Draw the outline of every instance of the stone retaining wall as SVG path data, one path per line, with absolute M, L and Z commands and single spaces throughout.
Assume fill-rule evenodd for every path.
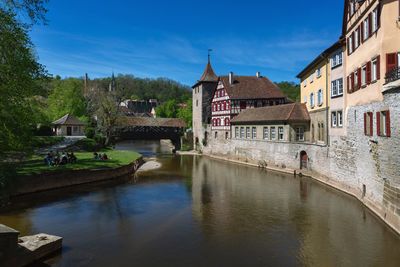
M 350 194 L 359 199 L 377 215 L 400 234 L 400 92 L 385 93 L 384 101 L 362 106 L 347 108 L 347 136 L 331 136 L 330 146 L 321 146 L 313 144 L 297 143 L 288 143 L 258 140 L 210 140 L 209 146 L 203 149 L 203 153 L 207 155 L 213 155 L 224 159 L 255 164 L 266 163 L 268 167 L 288 172 L 300 171 L 300 152 L 305 151 L 309 158 L 308 169 L 301 172 L 320 181 Z M 376 112 L 390 108 L 391 116 L 391 127 L 392 137 L 378 137 L 376 131 Z M 364 112 L 374 112 L 374 134 L 372 137 L 364 135 Z
M 127 175 L 135 173 L 137 170 L 144 162 L 142 157 L 128 165 L 116 168 L 110 169 L 84 170 L 75 170 L 41 174 L 29 176 L 25 176 L 17 177 L 13 186 L 9 193 L 9 197 L 38 192 L 48 190 L 61 188 L 71 186 L 97 182 L 114 179 Z

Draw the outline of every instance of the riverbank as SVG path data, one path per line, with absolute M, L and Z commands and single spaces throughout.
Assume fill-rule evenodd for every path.
M 236 164 L 244 165 L 261 168 L 268 170 L 289 174 L 298 175 L 308 177 L 324 185 L 328 186 L 332 188 L 348 195 L 358 200 L 363 205 L 371 211 L 375 216 L 392 230 L 400 237 L 400 223 L 395 215 L 388 213 L 378 204 L 372 201 L 365 197 L 362 193 L 348 185 L 338 182 L 333 179 L 328 177 L 311 171 L 289 168 L 285 166 L 277 167 L 269 166 L 266 164 L 260 164 L 260 162 L 256 162 L 247 160 L 233 159 L 229 157 L 225 156 L 221 156 L 210 154 L 196 154 L 199 155 L 203 155 L 212 159 L 224 161 Z M 195 155 L 192 153 L 188 155 Z

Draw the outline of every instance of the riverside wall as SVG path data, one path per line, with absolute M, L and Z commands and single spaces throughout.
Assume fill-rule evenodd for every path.
M 27 176 L 16 177 L 14 182 L 8 193 L 8 197 L 13 197 L 21 195 L 39 192 L 49 190 L 97 182 L 105 181 L 114 179 L 135 173 L 144 162 L 142 157 L 128 165 L 116 168 L 106 169 L 82 170 L 74 170 L 40 174 Z
M 226 140 L 212 139 L 207 147 L 203 149 L 203 154 L 227 160 L 258 165 L 267 163 L 267 168 L 289 172 L 299 172 L 352 195 L 358 199 L 396 231 L 400 234 L 400 95 L 398 91 L 385 94 L 384 101 L 361 106 L 349 107 L 346 112 L 347 126 L 347 136 L 330 136 L 329 146 L 325 146 L 303 143 L 288 143 L 259 140 L 244 140 L 230 139 Z M 391 130 L 392 134 L 391 138 L 377 136 L 376 129 L 376 112 L 389 109 L 391 113 Z M 365 136 L 364 130 L 364 112 L 374 112 L 374 136 Z M 309 158 L 307 170 L 300 170 L 300 154 L 302 150 L 306 152 Z

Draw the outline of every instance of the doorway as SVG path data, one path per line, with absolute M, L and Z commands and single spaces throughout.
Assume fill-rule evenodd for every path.
M 71 136 L 72 134 L 72 127 L 67 127 L 67 136 Z
M 308 165 L 308 156 L 306 152 L 305 151 L 301 151 L 300 156 L 300 169 L 307 169 Z

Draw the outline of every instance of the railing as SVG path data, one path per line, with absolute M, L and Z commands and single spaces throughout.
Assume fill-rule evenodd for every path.
M 400 67 L 397 67 L 391 70 L 386 73 L 385 80 L 386 84 L 393 82 L 400 79 Z

